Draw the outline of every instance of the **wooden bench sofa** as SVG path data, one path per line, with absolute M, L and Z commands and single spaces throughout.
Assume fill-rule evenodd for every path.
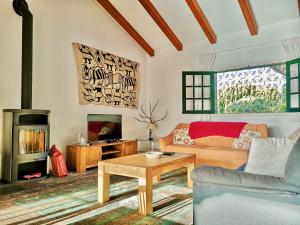
M 204 165 L 219 166 L 227 168 L 233 169 L 237 168 L 246 162 L 248 157 L 248 150 L 242 149 L 236 149 L 232 148 L 233 138 L 228 137 L 216 136 L 212 136 L 195 139 L 195 145 L 173 144 L 173 134 L 175 129 L 185 128 L 189 128 L 189 124 L 179 123 L 169 135 L 160 138 L 160 145 L 161 151 L 179 152 L 186 153 L 191 153 L 196 154 L 196 166 Z M 262 138 L 268 138 L 268 130 L 266 124 L 246 124 L 244 129 L 253 131 L 257 131 L 261 133 Z

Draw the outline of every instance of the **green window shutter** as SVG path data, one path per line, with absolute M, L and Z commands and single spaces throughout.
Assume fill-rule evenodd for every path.
M 299 112 L 300 110 L 300 58 L 286 62 L 286 67 L 287 74 L 286 85 L 286 89 L 287 107 L 287 111 L 290 112 Z
M 201 71 L 197 72 L 193 71 L 184 71 L 182 74 L 182 104 L 183 110 L 181 111 L 185 114 L 211 114 L 215 112 L 215 75 L 216 73 L 212 71 Z

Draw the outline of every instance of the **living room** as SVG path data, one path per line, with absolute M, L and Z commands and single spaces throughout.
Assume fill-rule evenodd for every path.
M 156 124 L 155 128 L 151 130 L 155 139 L 168 135 L 178 124 L 200 121 L 209 122 L 243 122 L 251 124 L 266 124 L 269 137 L 286 138 L 300 127 L 299 105 L 292 108 L 290 100 L 285 101 L 285 108 L 269 112 L 249 113 L 245 110 L 237 113 L 224 112 L 220 109 L 218 100 L 212 96 L 202 100 L 202 106 L 197 110 L 194 93 L 192 99 L 188 95 L 188 80 L 184 80 L 184 74 L 194 76 L 200 71 L 215 71 L 218 77 L 227 72 L 234 73 L 242 69 L 258 68 L 282 64 L 300 57 L 300 21 L 299 16 L 300 2 L 296 0 L 287 0 L 212 1 L 204 0 L 192 1 L 156 0 L 147 1 L 91 0 L 27 0 L 28 7 L 33 16 L 32 87 L 32 109 L 50 110 L 49 123 L 49 147 L 54 144 L 67 157 L 67 146 L 75 144 L 79 133 L 88 141 L 88 115 L 95 114 L 122 115 L 122 140 L 138 140 L 137 152 L 146 144 L 139 140 L 148 139 L 149 131 L 144 123 L 136 120 L 141 112 L 141 105 L 148 114 L 149 102 L 153 106 L 159 100 L 155 115 L 158 119 L 163 118 L 167 111 L 167 116 Z M 193 224 L 193 218 L 192 189 L 187 187 L 187 174 L 185 170 L 175 170 L 161 176 L 161 186 L 154 186 L 154 210 L 150 216 L 143 216 L 138 213 L 138 183 L 131 184 L 132 179 L 112 177 L 111 187 L 118 189 L 115 184 L 119 182 L 126 186 L 130 183 L 130 196 L 119 194 L 112 198 L 112 204 L 98 205 L 97 200 L 97 168 L 81 173 L 69 171 L 66 177 L 57 178 L 52 175 L 49 179 L 38 181 L 19 181 L 11 185 L 8 193 L 1 191 L 6 184 L 0 184 L 0 192 L 1 224 L 44 224 L 48 223 L 69 224 L 73 223 L 84 224 Z M 78 60 L 75 55 L 73 43 L 78 43 L 85 46 L 139 63 L 139 91 L 136 97 L 137 107 L 122 107 L 97 104 L 81 104 Z M 1 64 L 0 100 L 2 109 L 0 113 L 0 146 L 3 146 L 4 124 L 3 109 L 21 109 L 22 86 L 21 82 L 22 66 L 22 17 L 16 13 L 13 7 L 13 0 L 1 0 L 0 12 L 1 48 L 0 54 Z M 73 202 L 65 203 L 66 216 L 58 212 L 63 210 L 52 202 L 63 200 L 69 194 L 60 189 L 60 185 L 71 193 L 78 191 L 87 192 L 89 208 L 85 209 L 84 200 L 75 194 L 70 198 L 81 201 L 78 211 Z M 133 31 L 124 29 L 124 21 L 109 10 L 107 1 L 113 5 L 144 41 L 137 37 Z M 28 210 L 36 204 L 51 206 L 35 212 Z M 152 15 L 160 15 L 166 25 L 158 25 Z M 202 21 L 197 20 L 195 4 L 202 7 L 197 16 L 202 15 Z M 286 222 L 281 224 L 296 224 L 281 217 L 276 224 L 280 224 L 281 219 Z M 253 14 L 252 23 L 248 24 L 249 17 L 247 10 Z M 148 9 L 149 4 L 155 7 L 158 14 Z M 91 189 L 80 189 L 80 179 L 83 179 L 82 185 Z M 47 185 L 52 187 L 46 192 L 40 190 Z M 154 150 L 161 147 L 157 140 L 154 144 Z M 194 224 L 227 224 L 225 223 L 198 223 L 194 221 Z M 28 211 L 28 215 L 19 213 L 23 209 Z M 170 193 L 175 193 L 174 204 Z M 115 204 L 120 204 L 122 209 L 118 210 Z M 159 193 L 164 199 L 158 198 L 155 193 Z M 117 219 L 111 219 L 109 208 L 112 214 Z M 210 83 L 206 88 L 215 89 Z M 31 187 L 38 195 L 30 192 Z M 205 100 L 210 100 L 208 104 L 204 104 Z M 252 224 L 245 220 L 243 224 Z

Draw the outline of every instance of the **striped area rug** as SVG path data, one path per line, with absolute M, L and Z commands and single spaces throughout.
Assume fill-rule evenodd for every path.
M 148 216 L 142 216 L 138 214 L 138 180 L 119 176 L 111 176 L 110 201 L 104 204 L 97 203 L 97 171 L 92 169 L 83 174 L 71 173 L 65 178 L 51 178 L 38 181 L 29 182 L 25 182 L 9 185 L 0 185 L 0 225 L 8 224 L 12 225 L 29 224 L 58 224 L 62 225 L 69 224 L 83 225 L 98 224 L 134 224 L 138 225 L 147 224 L 192 224 L 192 206 L 191 189 L 186 187 L 186 171 L 183 169 L 174 171 L 163 175 L 160 182 L 154 186 L 153 202 L 154 212 Z

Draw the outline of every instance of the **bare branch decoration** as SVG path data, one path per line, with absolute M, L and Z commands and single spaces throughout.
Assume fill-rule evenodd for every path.
M 136 120 L 140 122 L 149 123 L 148 121 L 141 120 L 137 118 L 135 118 Z
M 155 120 L 154 119 L 154 123 L 164 120 L 167 116 L 168 112 L 167 110 L 165 114 L 161 119 Z
M 164 115 L 158 119 L 155 119 L 154 116 L 155 109 L 156 109 L 159 103 L 159 100 L 157 100 L 157 101 L 152 108 L 152 106 L 150 100 L 149 103 L 149 113 L 146 113 L 143 107 L 143 105 L 141 105 L 141 113 L 139 113 L 139 117 L 141 118 L 135 117 L 134 118 L 134 119 L 140 122 L 149 123 L 156 125 L 156 123 L 163 120 L 167 117 L 168 111 L 166 111 Z

